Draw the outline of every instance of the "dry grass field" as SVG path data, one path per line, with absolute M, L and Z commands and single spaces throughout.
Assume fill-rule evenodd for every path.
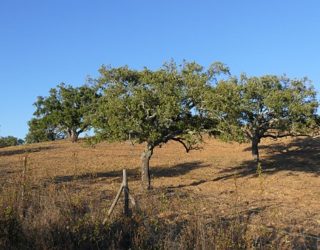
M 207 244 L 206 240 L 210 235 L 202 237 L 200 228 L 207 227 L 211 219 L 222 223 L 237 218 L 239 225 L 246 225 L 240 229 L 244 244 L 237 246 L 221 243 L 215 238 L 216 249 L 253 248 L 269 249 L 275 247 L 286 249 L 316 249 L 320 242 L 320 139 L 302 138 L 298 139 L 290 138 L 278 140 L 264 140 L 261 145 L 261 171 L 258 171 L 251 157 L 249 144 L 225 143 L 208 137 L 199 149 L 186 154 L 181 145 L 173 142 L 156 149 L 151 160 L 152 190 L 146 195 L 140 188 L 139 176 L 140 155 L 143 149 L 142 145 L 132 145 L 128 143 L 101 143 L 92 147 L 81 141 L 75 145 L 68 141 L 60 141 L 5 148 L 0 149 L 0 180 L 1 208 L 6 214 L 9 206 L 16 210 L 21 219 L 22 230 L 26 230 L 26 222 L 32 231 L 41 230 L 49 225 L 63 225 L 69 220 L 80 220 L 85 215 L 94 218 L 98 224 L 102 221 L 116 194 L 122 179 L 122 169 L 126 168 L 128 173 L 130 193 L 137 199 L 139 209 L 134 208 L 132 212 L 133 216 L 144 211 L 145 216 L 154 216 L 159 221 L 173 227 L 186 220 L 194 221 L 196 229 L 179 237 L 179 244 L 191 235 L 198 234 L 197 244 L 188 248 L 200 248 Z M 162 241 L 162 248 L 176 248 L 173 236 L 167 236 L 167 242 Z M 119 218 L 122 204 L 118 204 L 112 218 Z M 23 156 L 27 156 L 27 171 L 24 178 L 23 175 Z M 229 237 L 234 238 L 235 223 L 233 229 L 223 232 Z M 76 211 L 79 215 L 76 219 L 73 214 L 64 215 L 65 211 Z M 4 239 L 2 245 L 11 244 L 9 239 Z M 45 241 L 37 244 L 47 248 Z M 25 194 L 21 198 L 21 188 Z M 80 226 L 72 228 L 77 231 Z

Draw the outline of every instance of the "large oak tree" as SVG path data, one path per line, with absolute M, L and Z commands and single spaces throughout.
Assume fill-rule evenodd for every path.
M 199 108 L 202 104 L 204 94 L 216 75 L 227 70 L 221 63 L 215 63 L 207 70 L 198 64 L 185 62 L 182 66 L 178 66 L 173 62 L 164 65 L 161 69 L 153 71 L 146 68 L 142 70 L 132 70 L 127 67 L 113 68 L 103 66 L 100 70 L 101 75 L 98 81 L 104 95 L 100 98 L 99 106 L 95 121 L 95 126 L 97 134 L 102 138 L 110 140 L 131 140 L 145 144 L 145 149 L 141 156 L 141 176 L 144 189 L 150 189 L 150 173 L 149 162 L 155 147 L 160 146 L 171 140 L 181 143 L 187 151 L 193 148 L 196 143 L 202 129 L 206 122 Z

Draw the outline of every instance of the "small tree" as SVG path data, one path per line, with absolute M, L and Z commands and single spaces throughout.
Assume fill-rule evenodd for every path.
M 50 124 L 46 119 L 46 117 L 45 117 L 41 119 L 33 118 L 28 122 L 29 128 L 28 134 L 27 134 L 25 139 L 26 143 L 35 143 L 47 141 L 52 141 L 65 138 L 65 132 L 63 131 L 59 128 L 54 125 Z
M 19 145 L 23 144 L 25 142 L 21 139 L 19 139 L 13 136 L 8 136 L 4 137 L 0 137 L 0 147 L 16 146 Z
M 141 176 L 144 189 L 150 189 L 150 175 L 149 162 L 155 147 L 166 143 L 171 140 L 179 142 L 183 145 L 187 152 L 194 147 L 200 134 L 203 124 L 204 117 L 201 114 L 201 110 L 197 108 L 201 106 L 204 93 L 214 76 L 226 69 L 222 67 L 222 64 L 214 64 L 208 71 L 204 71 L 203 67 L 195 63 L 185 63 L 180 68 L 173 62 L 163 66 L 160 70 L 152 71 L 146 68 L 140 71 L 132 70 L 127 67 L 115 68 L 102 67 L 100 70 L 101 76 L 98 81 L 103 91 L 95 121 L 96 132 L 101 137 L 110 140 L 126 140 L 130 139 L 139 143 L 145 143 L 145 149 L 141 156 Z
M 298 80 L 293 80 L 286 77 L 279 77 L 275 76 L 249 77 L 242 75 L 239 80 L 235 78 L 225 81 L 219 82 L 215 88 L 211 90 L 207 104 L 208 109 L 211 117 L 219 120 L 219 133 L 223 139 L 241 141 L 247 140 L 251 141 L 252 155 L 255 160 L 259 162 L 259 150 L 258 146 L 261 139 L 269 137 L 275 139 L 280 137 L 305 135 L 309 133 L 314 124 L 314 118 L 318 104 L 315 98 L 316 93 L 312 86 L 308 86 L 306 78 Z
M 58 130 L 53 133 L 65 133 L 70 138 L 72 142 L 76 142 L 80 134 L 90 128 L 91 122 L 87 116 L 92 112 L 94 112 L 96 103 L 98 96 L 96 93 L 95 89 L 88 86 L 74 87 L 69 85 L 61 84 L 55 88 L 51 89 L 48 97 L 39 96 L 35 104 L 36 108 L 35 115 L 37 120 L 32 121 L 36 128 L 39 127 L 45 127 L 45 136 L 52 136 L 46 132 L 50 132 L 53 129 Z

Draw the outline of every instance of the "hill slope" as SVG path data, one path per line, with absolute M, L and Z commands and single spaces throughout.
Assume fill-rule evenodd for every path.
M 312 237 L 320 237 L 320 140 L 307 138 L 299 139 L 286 138 L 278 141 L 263 141 L 261 147 L 262 173 L 257 174 L 256 166 L 252 163 L 249 144 L 225 143 L 212 139 L 206 139 L 201 149 L 187 154 L 179 144 L 173 142 L 155 150 L 151 163 L 152 185 L 154 189 L 152 193 L 156 199 L 165 205 L 165 209 L 158 211 L 161 216 L 171 219 L 181 215 L 188 215 L 197 211 L 202 215 L 218 214 L 226 217 L 231 216 L 235 213 L 246 215 L 254 232 L 256 227 L 262 226 L 267 229 L 274 228 L 290 233 L 300 233 Z M 61 187 L 67 188 L 71 195 L 76 195 L 86 200 L 91 201 L 99 207 L 109 207 L 119 187 L 123 168 L 128 169 L 129 177 L 129 186 L 132 194 L 139 199 L 143 200 L 143 195 L 140 188 L 139 173 L 140 155 L 143 149 L 142 145 L 132 146 L 128 143 L 102 143 L 92 147 L 88 146 L 83 142 L 73 144 L 67 141 L 52 142 L 6 148 L 0 149 L 0 180 L 2 195 L 14 180 L 20 176 L 23 169 L 22 157 L 28 156 L 27 173 L 32 188 L 57 190 Z

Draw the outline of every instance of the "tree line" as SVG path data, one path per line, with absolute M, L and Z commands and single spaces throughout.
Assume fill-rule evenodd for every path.
M 24 144 L 24 140 L 17 138 L 13 136 L 5 136 L 7 137 L 0 136 L 0 148 L 5 147 L 11 146 L 15 146 Z
M 297 79 L 291 79 L 285 76 L 266 75 L 258 77 L 250 77 L 244 74 L 237 77 L 231 75 L 228 67 L 219 61 L 206 68 L 194 62 L 185 61 L 180 65 L 172 61 L 164 64 L 159 70 L 151 70 L 147 68 L 140 70 L 131 69 L 127 66 L 121 67 L 102 66 L 99 70 L 100 75 L 89 84 L 78 87 L 62 84 L 50 90 L 47 97 L 38 97 L 35 103 L 34 117 L 29 121 L 29 131 L 26 137 L 26 142 L 30 143 L 68 138 L 73 142 L 77 141 L 80 134 L 93 129 L 95 140 L 119 141 L 130 140 L 137 143 L 144 143 L 145 148 L 141 156 L 141 177 L 144 189 L 149 189 L 151 185 L 149 163 L 155 147 L 161 146 L 169 141 L 175 141 L 181 144 L 187 152 L 197 147 L 204 133 L 206 133 L 226 141 L 251 142 L 252 155 L 255 160 L 259 162 L 259 144 L 262 138 L 270 137 L 275 138 L 290 136 L 310 135 L 319 129 L 319 119 L 317 113 L 318 104 L 315 90 L 307 78 Z

